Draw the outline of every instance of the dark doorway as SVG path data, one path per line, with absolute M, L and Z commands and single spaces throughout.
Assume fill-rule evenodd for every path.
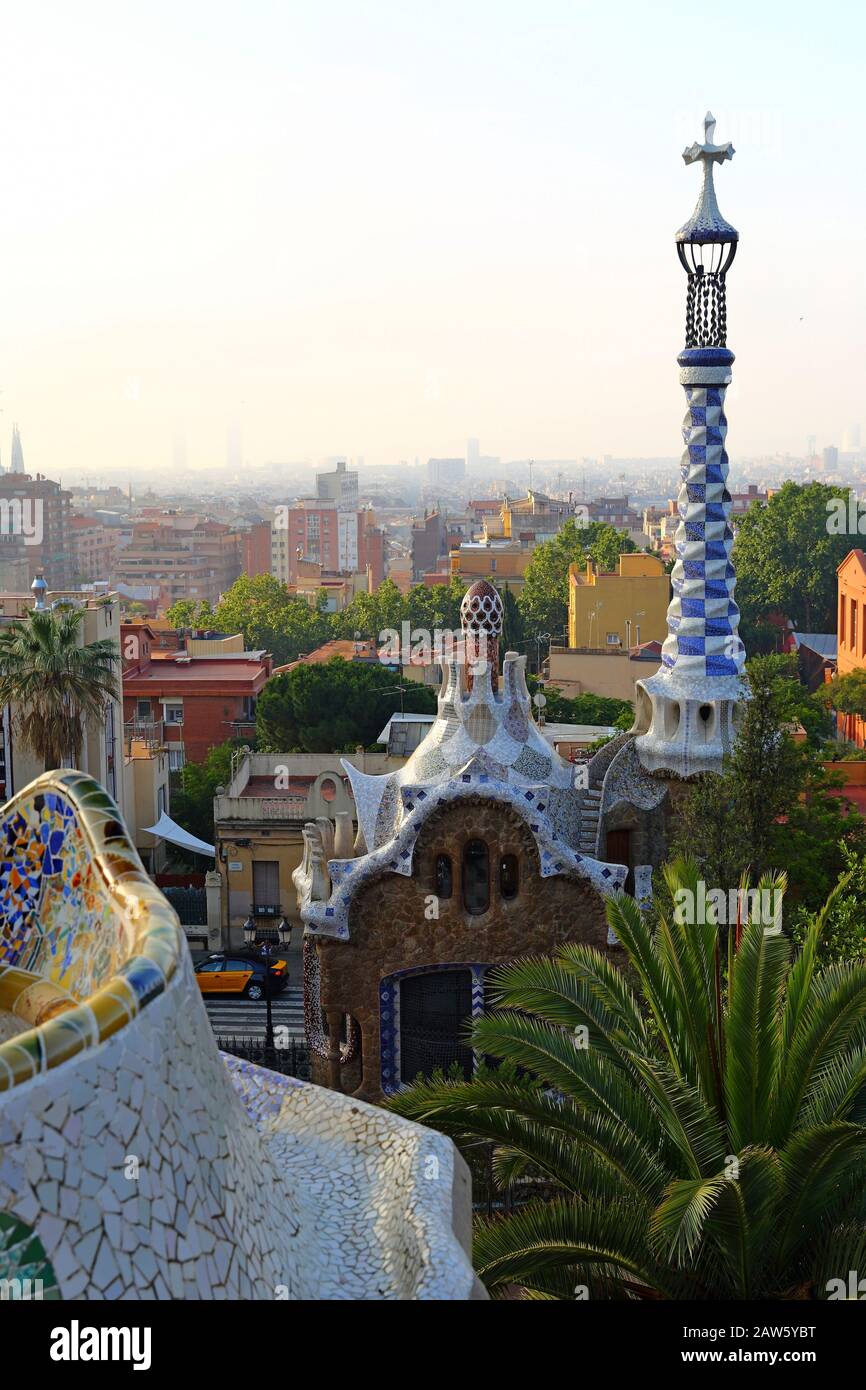
M 606 862 L 617 864 L 626 865 L 629 871 L 624 886 L 625 892 L 634 895 L 634 879 L 631 844 L 631 830 L 627 828 L 608 829 L 606 839 Z
M 401 1081 L 409 1084 L 420 1074 L 429 1078 L 437 1068 L 447 1072 L 454 1062 L 458 1063 L 465 1078 L 471 1078 L 473 1067 L 473 1053 L 465 1041 L 466 1029 L 471 1018 L 472 998 L 472 979 L 470 970 L 443 970 L 407 977 L 400 982 Z

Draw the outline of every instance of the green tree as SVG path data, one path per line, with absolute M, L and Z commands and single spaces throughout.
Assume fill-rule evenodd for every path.
M 110 638 L 84 644 L 81 639 L 84 609 L 60 608 L 53 610 L 28 610 L 26 616 L 0 631 L 0 706 L 11 704 L 16 728 L 22 739 L 48 771 L 80 760 L 86 723 L 104 721 L 106 705 L 120 694 L 118 645 Z
M 203 627 L 211 627 L 214 622 L 214 611 L 209 601 L 179 600 L 168 608 L 165 615 L 168 620 L 176 630 Z
M 408 615 L 406 599 L 392 579 L 388 578 L 372 593 L 364 592 L 356 595 L 341 613 L 333 615 L 331 624 L 333 636 L 351 638 L 357 630 L 364 639 L 378 642 L 381 633 L 387 629 L 401 630 L 401 623 Z
M 627 535 L 609 524 L 591 523 L 587 552 L 601 571 L 614 571 L 618 569 L 619 556 L 623 553 L 631 553 L 637 550 L 637 546 Z
M 734 547 L 734 562 L 737 572 L 736 598 L 741 611 L 743 637 L 748 648 L 754 651 L 753 634 L 766 641 L 766 615 L 777 610 L 789 617 L 798 631 L 833 632 L 836 626 L 836 568 L 852 547 L 852 537 L 832 532 L 828 504 L 833 498 L 847 497 L 846 490 L 816 482 L 803 485 L 787 481 L 765 506 L 752 505 L 740 520 Z
M 180 788 L 172 792 L 171 803 L 171 817 L 186 830 L 208 843 L 213 843 L 215 835 L 213 805 L 217 785 L 228 786 L 231 779 L 231 766 L 232 752 L 239 744 L 228 741 L 210 749 L 202 763 L 187 762 L 181 770 Z
M 218 628 L 229 633 L 242 632 L 247 649 L 272 652 L 275 665 L 285 664 L 314 649 L 331 636 L 331 628 L 321 597 L 317 607 L 312 607 L 303 599 L 289 594 L 285 586 L 272 576 L 266 574 L 253 577 L 244 574 L 226 591 L 213 614 L 213 623 Z
M 337 656 L 329 661 L 300 665 L 271 679 L 259 698 L 256 711 L 258 744 L 265 752 L 339 752 L 372 745 L 392 714 L 400 710 L 401 700 L 394 672 L 377 663 L 347 662 Z M 436 691 L 407 680 L 403 685 L 403 706 L 406 712 L 436 713 Z
M 503 656 L 506 651 L 524 652 L 526 644 L 525 625 L 522 612 L 517 598 L 511 589 L 504 587 L 499 590 L 503 605 L 503 622 L 501 642 L 501 649 Z
M 858 668 L 836 678 L 817 692 L 817 698 L 825 708 L 866 718 L 866 670 Z
M 808 927 L 800 951 L 756 921 L 723 939 L 711 920 L 686 925 L 664 915 L 654 931 L 631 897 L 608 900 L 607 917 L 628 957 L 628 975 L 590 945 L 566 945 L 555 959 L 526 959 L 494 972 L 500 1007 L 477 1021 L 471 1041 L 477 1052 L 507 1063 L 508 1073 L 485 1072 L 474 1080 L 418 1082 L 390 1102 L 400 1114 L 443 1131 L 464 1147 L 492 1141 L 495 1173 L 502 1187 L 525 1192 L 539 1178 L 553 1197 L 535 1197 L 509 1215 L 478 1221 L 474 1265 L 493 1296 L 512 1297 L 515 1285 L 532 1298 L 570 1300 L 579 1285 L 593 1298 L 742 1299 L 827 1298 L 832 1280 L 866 1264 L 866 962 L 848 962 L 819 970 L 815 957 L 832 903 Z M 681 862 L 668 867 L 668 890 L 696 894 L 697 866 Z
M 845 867 L 844 885 L 834 900 L 820 938 L 818 958 L 824 963 L 863 958 L 866 954 L 866 854 L 857 852 L 844 843 L 841 848 Z M 817 914 L 801 907 L 796 912 L 790 930 L 791 937 L 799 946 L 803 945 Z

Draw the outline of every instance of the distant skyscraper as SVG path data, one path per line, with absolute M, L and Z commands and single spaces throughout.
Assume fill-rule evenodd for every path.
M 226 458 L 228 469 L 233 470 L 239 470 L 242 465 L 242 449 L 240 424 L 236 420 L 229 423 L 227 430 Z
M 835 446 L 829 446 L 823 449 L 823 471 L 828 472 L 832 471 L 838 466 L 838 448 Z
M 815 434 L 807 437 L 807 456 L 812 459 L 816 453 L 816 445 L 817 443 Z
M 11 451 L 10 472 L 17 473 L 24 473 L 24 466 L 23 453 L 20 436 L 17 423 L 13 423 Z
M 346 460 L 338 459 L 334 471 L 320 472 L 316 474 L 317 498 L 334 500 L 339 506 L 356 508 L 358 499 L 358 472 L 348 470 Z
M 856 452 L 860 450 L 861 446 L 861 432 L 859 424 L 851 424 L 846 431 L 843 443 L 843 448 L 845 452 Z
M 479 439 L 475 438 L 471 438 L 467 440 L 466 453 L 466 462 L 468 470 L 478 466 L 480 453 Z
M 172 462 L 175 472 L 184 472 L 187 467 L 187 445 L 185 433 L 182 425 L 178 424 L 175 429 L 172 442 Z

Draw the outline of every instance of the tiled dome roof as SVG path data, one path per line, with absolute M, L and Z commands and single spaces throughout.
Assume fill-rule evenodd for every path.
M 501 599 L 495 587 L 484 579 L 475 582 L 467 591 L 463 598 L 460 609 L 461 623 L 464 632 L 480 632 L 499 637 L 502 630 L 504 612 Z

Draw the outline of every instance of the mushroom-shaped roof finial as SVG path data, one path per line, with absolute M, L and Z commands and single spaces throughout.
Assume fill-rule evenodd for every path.
M 464 633 L 480 633 L 497 637 L 501 634 L 504 615 L 502 601 L 495 587 L 486 580 L 475 581 L 463 597 L 460 610 L 461 624 Z

